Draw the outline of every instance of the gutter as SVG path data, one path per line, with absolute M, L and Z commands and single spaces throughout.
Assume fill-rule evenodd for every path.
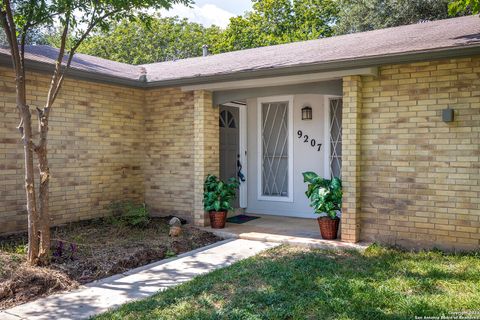
M 95 82 L 120 85 L 138 88 L 156 88 L 173 87 L 195 85 L 216 82 L 244 80 L 256 79 L 275 76 L 294 75 L 306 74 L 316 72 L 328 72 L 345 70 L 357 68 L 374 67 L 390 64 L 397 64 L 453 58 L 457 58 L 475 55 L 480 55 L 480 44 L 472 46 L 452 47 L 433 50 L 417 51 L 406 53 L 399 53 L 388 55 L 371 56 L 366 58 L 356 58 L 305 64 L 301 65 L 272 67 L 267 69 L 250 69 L 228 73 L 202 76 L 202 75 L 177 79 L 170 79 L 158 81 L 146 81 L 145 77 L 137 79 L 119 77 L 72 68 L 68 70 L 67 76 L 73 78 Z M 26 66 L 36 71 L 44 72 L 52 72 L 54 65 L 44 62 L 26 60 Z M 11 56 L 4 54 L 0 54 L 0 64 L 11 66 Z

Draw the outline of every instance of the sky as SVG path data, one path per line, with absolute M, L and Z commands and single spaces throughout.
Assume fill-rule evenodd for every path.
M 173 8 L 167 11 L 163 9 L 161 12 L 162 16 L 174 16 L 176 15 L 183 18 L 188 18 L 191 22 L 196 22 L 208 27 L 214 24 L 223 28 L 227 26 L 231 17 L 241 15 L 246 11 L 251 10 L 252 6 L 251 0 L 195 0 L 195 4 L 193 4 L 191 8 L 181 5 L 174 5 Z

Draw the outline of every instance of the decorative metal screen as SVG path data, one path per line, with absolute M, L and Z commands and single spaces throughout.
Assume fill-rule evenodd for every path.
M 231 128 L 236 128 L 235 119 L 231 112 L 224 110 L 222 111 L 221 111 L 219 119 L 220 123 L 219 124 L 220 127 Z
M 330 173 L 332 177 L 339 177 L 339 179 L 341 175 L 342 161 L 342 108 L 343 102 L 342 98 L 337 98 L 335 99 L 330 99 Z
M 262 190 L 262 195 L 266 196 L 281 197 L 288 197 L 288 185 L 289 181 L 288 176 L 289 161 L 288 130 L 288 102 L 276 102 L 272 103 L 261 103 L 262 143 L 262 182 L 261 186 Z

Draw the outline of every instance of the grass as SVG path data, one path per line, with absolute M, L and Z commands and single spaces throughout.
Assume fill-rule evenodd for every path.
M 343 253 L 285 247 L 279 247 L 230 266 L 196 278 L 189 282 L 157 294 L 151 298 L 125 305 L 117 310 L 97 316 L 95 320 L 116 319 L 308 319 L 415 319 L 415 317 L 452 316 L 454 312 L 479 312 L 472 319 L 478 319 L 480 315 L 480 254 L 447 254 L 435 251 L 414 253 L 385 248 L 373 245 L 363 253 L 351 252 Z

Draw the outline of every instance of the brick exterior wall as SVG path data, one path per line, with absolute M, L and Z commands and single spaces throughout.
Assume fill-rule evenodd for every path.
M 203 202 L 203 186 L 205 177 L 209 174 L 219 175 L 219 113 L 218 108 L 212 106 L 212 93 L 207 91 L 199 90 L 194 92 L 194 130 L 195 134 L 194 139 L 194 161 L 195 165 L 194 170 L 194 204 L 193 211 L 195 224 L 199 226 L 204 226 L 209 224 L 209 220 L 204 211 Z
M 143 123 L 144 119 L 143 106 L 143 91 L 135 89 L 67 79 L 51 113 L 49 140 L 49 156 L 51 172 L 50 204 L 52 219 L 55 224 L 101 216 L 107 214 L 106 206 L 113 200 L 132 199 L 143 201 L 144 190 L 142 165 L 143 157 Z M 15 128 L 19 121 L 15 103 L 15 83 L 13 73 L 8 68 L 0 68 L 0 233 L 22 230 L 26 229 L 26 217 L 23 172 L 23 155 L 19 133 Z M 32 106 L 43 106 L 49 82 L 49 75 L 29 73 L 27 77 L 28 81 L 28 103 Z M 36 130 L 36 118 L 33 114 L 35 132 Z
M 178 215 L 189 220 L 192 220 L 192 211 L 194 199 L 194 126 L 194 100 L 192 92 L 183 92 L 179 89 L 151 89 L 146 92 L 145 115 L 145 150 L 146 154 L 145 161 L 145 200 L 154 213 L 162 215 Z
M 343 139 L 343 177 L 345 196 L 342 223 L 342 239 L 346 241 L 369 240 L 405 246 L 452 248 L 479 248 L 480 233 L 480 57 L 467 58 L 379 67 L 379 77 L 365 77 L 353 76 L 344 78 Z M 82 219 L 87 219 L 107 214 L 106 206 L 113 200 L 130 199 L 145 201 L 155 213 L 180 215 L 200 226 L 207 223 L 202 204 L 203 181 L 207 173 L 219 174 L 218 109 L 212 106 L 211 93 L 206 91 L 183 92 L 179 89 L 137 89 L 68 79 L 52 111 L 49 155 L 52 173 L 51 200 L 52 217 L 56 224 Z M 14 128 L 19 123 L 15 105 L 14 77 L 8 68 L 0 68 L 0 180 L 0 233 L 25 229 L 26 219 L 24 204 L 22 152 L 18 133 Z M 29 103 L 42 106 L 49 79 L 48 75 L 29 74 Z M 449 106 L 455 110 L 455 122 L 445 124 L 441 119 L 441 110 Z
M 358 242 L 359 238 L 360 224 L 359 226 L 361 188 L 360 181 L 360 146 L 359 142 L 361 130 L 360 124 L 361 120 L 362 102 L 362 80 L 360 76 L 350 76 L 343 79 L 343 96 L 342 119 L 342 185 L 344 194 L 342 206 L 341 231 L 341 237 L 342 241 L 353 242 Z
M 479 247 L 480 227 L 480 57 L 386 66 L 379 68 L 379 78 L 369 77 L 362 78 L 361 101 L 357 100 L 358 108 L 350 106 L 358 81 L 351 78 L 344 78 L 345 100 L 344 118 L 355 119 L 360 110 L 359 122 L 344 120 L 345 151 L 360 150 L 360 169 L 347 168 L 346 161 L 343 166 L 347 197 L 356 196 L 354 178 L 360 170 L 360 239 L 387 243 L 410 247 L 437 247 L 445 249 L 467 249 Z M 455 121 L 450 123 L 442 122 L 441 111 L 449 106 L 455 110 Z M 352 146 L 352 125 L 358 126 L 360 122 L 361 129 L 356 148 Z M 358 200 L 346 199 L 347 219 L 351 218 L 349 208 Z

